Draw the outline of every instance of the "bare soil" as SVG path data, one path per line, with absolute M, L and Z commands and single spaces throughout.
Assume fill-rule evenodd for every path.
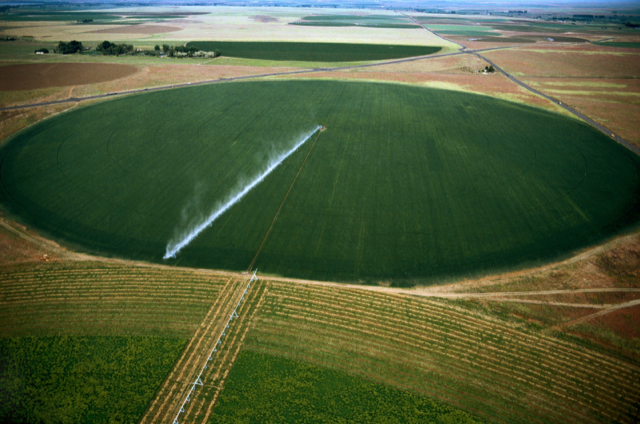
M 89 84 L 116 80 L 136 73 L 138 70 L 135 66 L 120 64 L 80 63 L 49 63 L 45 64 L 28 64 L 4 66 L 0 67 L 0 91 L 19 91 L 40 89 L 52 87 L 59 87 Z
M 274 17 L 265 15 L 254 15 L 256 16 L 251 16 L 250 18 L 256 21 L 266 23 L 274 22 L 278 22 L 278 19 Z

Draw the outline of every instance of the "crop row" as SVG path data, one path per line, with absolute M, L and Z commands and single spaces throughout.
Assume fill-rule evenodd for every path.
M 128 267 L 101 268 L 92 263 L 79 263 L 61 265 L 56 263 L 39 265 L 34 268 L 12 267 L 3 269 L 0 274 L 0 335 L 5 336 L 76 334 L 93 335 L 169 335 L 181 337 L 190 336 L 201 321 L 226 280 L 217 275 L 187 271 L 169 271 L 163 274 L 152 268 Z
M 507 326 L 502 322 L 447 304 L 422 298 L 389 296 L 381 293 L 365 293 L 355 290 L 338 290 L 328 291 L 323 288 L 308 287 L 302 293 L 291 286 L 273 293 L 295 293 L 300 298 L 324 299 L 330 302 L 341 300 L 359 308 L 385 313 L 404 311 L 407 318 L 411 320 L 427 320 L 435 318 L 434 324 L 445 323 L 453 324 L 458 323 L 476 328 L 487 328 L 489 334 L 499 332 L 497 339 L 502 340 L 507 339 L 528 344 L 546 357 L 553 357 L 560 361 L 559 353 L 565 355 L 572 361 L 584 361 L 589 369 L 597 369 L 603 365 L 611 369 L 612 373 L 628 378 L 632 377 L 626 364 L 619 364 L 617 360 L 608 357 L 595 352 L 576 349 L 575 345 L 560 340 L 547 338 L 535 333 L 525 333 Z M 565 362 L 564 366 L 571 366 L 571 362 Z
M 180 416 L 185 422 L 194 423 L 208 423 L 219 395 L 224 388 L 225 382 L 238 355 L 255 316 L 263 302 L 266 289 L 266 285 L 259 282 L 251 290 L 245 300 L 238 309 L 238 319 L 234 320 L 222 341 L 217 353 L 213 355 L 212 360 L 203 374 L 202 379 L 204 386 L 197 388 L 191 401 L 185 408 L 185 414 Z
M 176 415 L 180 407 L 202 367 L 215 343 L 219 334 L 226 324 L 228 318 L 243 293 L 246 281 L 230 279 L 224 287 L 209 310 L 172 371 L 165 381 L 141 422 L 156 422 Z
M 473 331 L 469 332 L 466 326 L 451 320 L 451 316 L 438 316 L 437 312 L 431 311 L 429 315 L 409 319 L 398 317 L 391 318 L 395 325 L 400 325 L 408 323 L 411 332 L 417 327 L 425 328 L 423 324 L 416 324 L 415 319 L 430 321 L 431 326 L 441 327 L 441 331 L 447 331 L 446 338 L 464 338 L 465 344 L 479 346 L 494 351 L 498 350 L 503 354 L 507 353 L 507 358 L 519 363 L 524 360 L 517 342 L 512 344 L 511 349 L 503 343 L 496 343 L 500 338 L 484 334 L 478 335 L 478 327 L 482 328 L 481 324 L 474 323 Z M 363 319 L 362 311 L 352 306 L 336 308 L 331 301 L 323 302 L 316 300 L 312 302 L 307 301 L 302 307 L 319 307 L 325 310 L 333 309 L 340 313 L 348 315 L 349 319 L 357 323 Z M 538 367 L 553 367 L 558 364 L 549 363 L 548 353 L 544 351 L 535 356 L 533 366 Z M 576 364 L 564 358 L 562 369 L 556 368 L 551 372 L 563 374 L 565 368 L 573 368 L 577 372 Z M 456 334 L 450 335 L 446 329 L 455 326 Z M 369 315 L 375 320 L 377 313 L 368 311 L 364 314 Z M 560 360 L 557 354 L 553 362 Z M 609 376 L 597 376 L 606 380 Z M 616 385 L 620 383 L 615 380 L 611 380 Z M 493 335 L 497 334 L 494 328 Z M 579 371 L 585 371 L 582 367 Z M 634 390 L 629 386 L 628 389 Z M 636 386 L 635 391 L 639 390 Z
M 535 334 L 525 334 L 525 338 L 520 340 L 507 337 L 514 331 L 510 328 L 503 325 L 502 328 L 494 326 L 488 330 L 496 336 L 487 338 L 487 334 L 480 334 L 479 339 L 476 339 L 476 343 L 480 344 L 484 347 L 491 343 L 499 345 L 501 351 L 507 351 L 509 347 L 504 345 L 505 339 L 511 341 L 513 354 L 517 356 L 518 352 L 517 343 L 522 342 L 533 346 L 528 350 L 538 351 L 538 360 L 535 365 L 542 365 L 539 361 L 543 359 L 547 360 L 550 356 L 555 361 L 562 362 L 563 368 L 569 367 L 575 367 L 574 360 L 593 362 L 593 357 L 587 357 L 573 356 L 569 358 L 564 358 L 558 355 L 563 351 L 556 346 L 554 346 L 557 342 L 553 339 L 548 340 Z M 483 328 L 484 323 L 474 319 L 466 323 L 451 319 L 456 315 L 456 311 L 446 311 L 442 315 L 442 307 L 437 305 L 436 308 L 430 308 L 430 304 L 425 302 L 421 306 L 428 314 L 419 315 L 415 314 L 407 318 L 413 327 L 416 325 L 415 320 L 431 320 L 431 325 L 448 326 L 455 325 L 458 331 L 465 333 L 465 327 L 471 326 L 474 328 L 473 332 L 477 333 L 478 328 Z M 611 363 L 608 368 L 613 368 L 613 378 L 617 375 L 629 380 L 633 381 L 633 374 L 629 374 L 628 370 L 620 375 L 620 370 L 615 369 L 615 363 Z M 598 369 L 601 364 L 596 363 L 595 366 L 591 364 L 587 363 L 586 367 L 591 370 Z M 545 342 L 553 345 L 548 349 L 544 349 Z M 337 296 L 331 295 L 329 300 L 333 302 L 333 299 Z M 349 304 L 352 309 L 354 302 L 352 299 Z M 367 306 L 366 309 L 372 310 L 372 306 Z M 356 306 L 356 314 L 360 314 Z M 610 377 L 604 376 L 605 381 Z M 386 303 L 388 307 L 391 300 Z M 500 341 L 501 339 L 502 343 L 496 343 Z M 521 357 L 516 359 L 520 361 Z M 580 371 L 584 371 L 583 367 Z M 637 390 L 637 386 L 633 390 Z
M 461 352 L 449 353 L 445 350 L 436 354 L 426 355 L 424 351 L 414 349 L 413 353 L 410 346 L 403 345 L 401 341 L 386 338 L 384 334 L 368 339 L 352 329 L 348 328 L 328 328 L 322 330 L 316 327 L 293 326 L 292 330 L 287 333 L 287 327 L 280 322 L 268 329 L 264 333 L 273 332 L 276 338 L 286 337 L 292 334 L 298 342 L 286 343 L 291 346 L 322 343 L 324 349 L 332 348 L 333 354 L 344 358 L 351 356 L 350 360 L 358 362 L 364 354 L 379 362 L 386 362 L 396 366 L 400 364 L 407 369 L 418 370 L 428 370 L 435 375 L 442 374 L 440 370 L 445 369 L 449 372 L 456 371 L 458 378 L 463 377 L 460 383 L 467 384 L 464 380 L 471 379 L 470 381 L 481 379 L 489 381 L 497 380 L 501 383 L 493 386 L 492 392 L 502 398 L 511 398 L 518 388 L 518 383 L 530 392 L 541 386 L 517 381 L 499 381 L 509 375 L 508 370 L 501 370 L 500 365 L 488 370 L 473 353 Z M 544 407 L 548 399 L 528 393 L 528 401 L 537 409 Z M 484 398 L 484 390 L 471 387 L 465 390 L 466 397 L 476 392 L 477 401 L 487 402 Z M 567 397 L 563 393 L 557 392 L 557 396 Z M 301 333 L 302 340 L 298 337 L 297 333 Z M 378 337 L 385 337 L 383 342 Z M 313 336 L 303 336 L 308 333 Z M 260 342 L 265 342 L 263 336 Z M 353 348 L 354 343 L 357 347 Z
M 436 328 L 412 328 L 408 325 L 395 323 L 383 324 L 377 323 L 373 320 L 361 320 L 354 324 L 352 317 L 336 312 L 332 313 L 325 309 L 322 314 L 305 313 L 306 308 L 292 306 L 293 317 L 306 321 L 320 320 L 319 324 L 329 323 L 346 327 L 351 331 L 364 333 L 372 337 L 383 337 L 385 341 L 394 342 L 418 349 L 422 349 L 438 347 L 444 349 L 453 349 L 457 347 L 460 351 L 475 355 L 474 362 L 483 365 L 486 369 L 498 374 L 510 374 L 512 378 L 529 385 L 537 385 L 538 380 L 550 381 L 555 377 L 561 377 L 552 389 L 540 387 L 543 391 L 551 390 L 556 395 L 566 396 L 569 391 L 577 391 L 584 395 L 581 389 L 576 387 L 574 383 L 567 384 L 563 378 L 574 377 L 573 373 L 568 373 L 561 369 L 549 370 L 547 366 L 533 362 L 525 356 L 521 355 L 516 358 L 510 358 L 502 352 L 499 348 L 487 349 L 460 336 L 458 332 L 454 330 L 447 334 Z M 597 385 L 595 378 L 581 383 L 591 386 Z M 492 369 L 491 365 L 497 363 L 499 369 Z M 369 330 L 376 327 L 376 331 Z M 554 373 L 564 374 L 559 376 Z
M 524 332 L 502 323 L 464 312 L 445 304 L 377 293 L 364 293 L 351 290 L 303 287 L 276 283 L 270 291 L 257 326 L 246 343 L 249 348 L 283 356 L 295 355 L 329 366 L 345 369 L 375 380 L 382 380 L 445 400 L 457 398 L 458 405 L 487 416 L 497 413 L 511 421 L 563 421 L 563 417 L 573 417 L 584 422 L 598 419 L 628 421 L 635 410 L 634 404 L 640 397 L 636 370 L 612 359 L 538 334 Z M 423 380 L 415 379 L 416 372 Z

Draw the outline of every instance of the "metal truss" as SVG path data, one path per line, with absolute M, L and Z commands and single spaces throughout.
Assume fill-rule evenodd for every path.
M 226 330 L 228 330 L 231 322 L 235 318 L 239 318 L 237 311 L 249 289 L 251 288 L 251 283 L 259 280 L 256 275 L 257 269 L 253 274 L 246 287 L 232 314 L 230 316 L 226 324 L 218 338 L 216 343 L 210 353 L 207 361 L 204 365 L 182 404 L 179 411 L 172 424 L 179 424 L 179 417 L 181 413 L 185 412 L 184 408 L 187 402 L 190 402 L 192 394 L 197 386 L 203 386 L 203 383 L 201 379 L 204 370 L 207 369 L 208 364 L 213 358 L 214 353 L 218 352 L 218 346 L 222 343 L 222 339 L 226 334 Z

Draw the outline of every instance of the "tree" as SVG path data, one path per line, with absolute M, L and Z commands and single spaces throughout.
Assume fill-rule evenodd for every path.
M 101 51 L 103 55 L 115 55 L 128 54 L 132 53 L 134 49 L 133 45 L 121 44 L 117 45 L 108 41 L 104 41 L 103 43 L 98 44 L 96 50 Z
M 163 44 L 162 48 L 164 52 L 164 53 L 168 53 L 170 49 L 170 46 L 166 44 Z
M 155 45 L 154 50 L 156 51 L 160 51 L 160 47 L 159 45 Z
M 58 45 L 54 50 L 54 52 L 64 54 L 73 54 L 78 52 L 82 52 L 83 48 L 82 43 L 75 40 L 67 43 L 61 41 Z

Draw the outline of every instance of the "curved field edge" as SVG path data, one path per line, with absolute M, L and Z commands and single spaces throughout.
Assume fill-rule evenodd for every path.
M 232 57 L 248 59 L 284 61 L 311 62 L 363 62 L 396 59 L 434 54 L 440 51 L 443 47 L 402 45 L 362 44 L 338 43 L 311 43 L 289 42 L 269 42 L 191 41 L 186 46 L 192 46 L 204 51 L 219 51 L 223 57 Z
M 370 422 L 373 418 L 377 422 L 435 422 L 482 423 L 463 411 L 417 395 L 340 372 L 297 361 L 251 351 L 242 350 L 225 384 L 225 388 L 209 422 L 221 423 L 234 423 L 239 415 L 253 422 L 313 422 L 317 423 L 354 422 Z
M 315 109 L 316 119 L 330 122 L 329 129 L 321 134 L 319 142 L 284 207 L 283 214 L 273 229 L 277 235 L 270 236 L 264 250 L 259 257 L 257 264 L 264 273 L 312 279 L 339 280 L 339 281 L 362 281 L 368 283 L 384 282 L 385 284 L 414 285 L 434 281 L 442 282 L 445 278 L 458 278 L 465 275 L 491 273 L 502 269 L 512 269 L 558 258 L 560 256 L 569 254 L 574 249 L 593 244 L 626 229 L 625 226 L 632 225 L 638 220 L 633 216 L 633 203 L 624 206 L 632 214 L 627 217 L 627 221 L 616 223 L 613 228 L 610 227 L 600 232 L 594 231 L 593 221 L 583 228 L 590 232 L 583 245 L 554 249 L 549 244 L 542 244 L 538 253 L 542 252 L 540 257 L 530 257 L 507 265 L 499 261 L 482 259 L 483 269 L 474 269 L 466 252 L 458 259 L 460 262 L 443 271 L 429 273 L 423 269 L 412 275 L 410 268 L 407 276 L 407 268 L 398 272 L 390 268 L 393 271 L 381 272 L 367 275 L 362 270 L 345 272 L 334 266 L 334 269 L 326 269 L 327 257 L 318 258 L 322 263 L 314 264 L 315 259 L 307 257 L 301 261 L 287 261 L 277 251 L 283 248 L 291 250 L 293 248 L 296 252 L 291 251 L 291 254 L 299 255 L 299 250 L 294 245 L 286 246 L 292 233 L 284 227 L 288 222 L 299 222 L 308 213 L 299 207 L 310 201 L 317 201 L 312 198 L 319 195 L 321 198 L 328 199 L 321 190 L 326 190 L 327 187 L 340 187 L 343 181 L 347 182 L 347 187 L 340 195 L 343 200 L 355 201 L 356 205 L 366 205 L 374 210 L 379 207 L 378 204 L 391 205 L 408 204 L 411 208 L 409 216 L 420 216 L 434 203 L 428 201 L 421 207 L 407 203 L 407 199 L 415 200 L 411 198 L 411 192 L 401 192 L 406 189 L 406 178 L 410 176 L 405 168 L 398 168 L 395 163 L 411 163 L 417 151 L 427 157 L 435 155 L 448 166 L 460 166 L 455 172 L 469 172 L 469 164 L 476 167 L 475 172 L 486 172 L 477 167 L 476 158 L 486 158 L 488 154 L 495 155 L 496 147 L 511 155 L 501 158 L 513 163 L 499 162 L 511 166 L 510 172 L 517 174 L 529 170 L 533 156 L 526 156 L 527 152 L 533 152 L 531 148 L 531 132 L 537 131 L 540 122 L 553 123 L 544 135 L 549 137 L 549 140 L 540 140 L 541 146 L 546 149 L 547 161 L 546 168 L 540 171 L 558 172 L 560 165 L 569 177 L 567 181 L 561 182 L 565 187 L 556 187 L 555 190 L 559 194 L 571 188 L 571 184 L 580 182 L 578 179 L 572 183 L 570 179 L 583 177 L 579 172 L 572 176 L 570 168 L 573 167 L 574 170 L 583 167 L 580 156 L 584 158 L 585 152 L 592 155 L 606 153 L 607 157 L 599 158 L 600 162 L 588 178 L 607 178 L 607 172 L 630 172 L 627 169 L 609 171 L 607 161 L 622 161 L 620 164 L 628 163 L 632 168 L 637 165 L 638 159 L 622 148 L 585 125 L 543 111 L 483 97 L 451 92 L 385 84 L 363 84 L 363 83 L 316 82 L 316 81 L 302 81 L 302 82 L 266 82 L 266 83 L 225 84 L 216 87 L 184 89 L 188 91 L 180 91 L 186 101 L 200 101 L 213 107 L 225 107 L 225 103 L 212 103 L 210 94 L 234 95 L 236 99 L 260 104 L 262 100 L 270 108 L 274 110 L 265 112 L 265 108 L 262 107 L 260 121 L 251 130 L 260 137 L 262 133 L 274 134 L 282 133 L 282 128 L 273 125 L 274 116 L 277 117 L 278 114 L 295 110 L 300 121 L 308 120 L 311 110 L 306 102 L 308 95 L 317 95 L 318 99 L 335 108 L 340 107 L 340 102 L 336 102 L 333 91 L 347 90 L 347 95 L 344 98 L 367 98 L 369 95 L 381 99 L 368 111 L 372 116 L 370 122 L 380 122 L 380 125 L 370 128 L 358 126 L 361 133 L 356 140 L 360 142 L 374 143 L 372 150 L 363 152 L 354 149 L 352 142 L 351 150 L 347 152 L 347 162 L 337 169 L 335 164 L 327 165 L 346 152 L 341 152 L 336 147 L 350 145 L 348 136 L 353 131 L 347 125 L 353 125 L 354 121 L 347 110 L 339 110 L 340 117 L 330 114 L 324 117 Z M 220 233 L 220 229 L 212 228 L 212 234 L 223 235 L 223 238 L 236 237 L 237 229 L 244 225 L 242 222 L 251 223 L 252 226 L 258 225 L 258 231 L 251 235 L 251 243 L 242 242 L 226 252 L 218 249 L 226 247 L 218 245 L 213 250 L 203 242 L 205 239 L 196 242 L 189 254 L 180 258 L 175 263 L 179 265 L 237 270 L 245 270 L 257 252 L 260 243 L 295 174 L 299 170 L 305 155 L 309 153 L 308 145 L 292 156 L 290 161 L 281 167 L 252 193 L 225 218 L 224 226 L 232 223 L 231 227 L 227 227 L 226 233 Z M 404 129 L 404 126 L 397 126 L 394 120 L 403 123 L 409 118 L 412 128 L 420 125 L 421 119 L 415 107 L 425 108 L 425 100 L 420 98 L 422 94 L 435 105 L 426 111 L 437 116 L 437 113 L 447 113 L 455 118 L 462 114 L 467 121 L 471 119 L 475 114 L 480 113 L 480 116 L 488 122 L 477 123 L 479 131 L 470 138 L 475 143 L 476 138 L 482 145 L 469 144 L 470 151 L 461 157 L 460 152 L 450 151 L 451 146 L 446 134 L 451 132 L 458 137 L 451 128 L 437 128 L 438 134 L 424 133 L 414 133 L 416 136 L 432 139 L 441 138 L 444 130 L 445 141 L 435 140 L 436 150 L 424 150 L 424 146 L 411 145 L 411 150 L 403 151 L 404 146 L 391 148 L 384 144 L 389 140 L 397 139 Z M 79 131 L 73 129 L 78 122 L 93 122 L 100 115 L 103 119 L 107 110 L 117 120 L 126 114 L 126 106 L 123 106 L 123 102 L 130 102 L 149 108 L 149 104 L 154 101 L 166 102 L 173 101 L 177 92 L 154 93 L 136 96 L 94 106 L 96 109 L 81 108 L 79 111 L 84 111 L 83 118 L 73 118 L 73 115 L 66 120 L 72 126 L 63 132 L 77 138 Z M 382 262 L 377 260 L 375 252 L 362 250 L 364 257 L 370 257 L 369 262 L 377 266 L 395 266 L 394 263 L 404 263 L 403 266 L 412 266 L 412 262 L 421 263 L 420 257 L 428 256 L 433 267 L 433 258 L 437 258 L 444 253 L 435 251 L 426 255 L 419 254 L 410 251 L 395 252 L 386 240 L 397 244 L 397 235 L 402 233 L 387 231 L 384 238 L 373 243 L 364 243 L 363 248 L 379 250 L 378 257 L 383 257 Z M 512 146 L 495 144 L 500 141 L 490 134 L 493 130 L 491 126 L 495 126 L 496 115 L 503 116 L 507 112 L 515 113 L 517 118 L 518 113 L 527 113 L 534 121 L 527 124 L 531 127 L 513 128 L 507 134 L 510 137 L 520 137 L 519 143 L 525 143 L 529 147 L 521 149 L 523 154 L 516 151 L 519 147 L 513 138 L 509 140 Z M 144 160 L 149 148 L 154 145 L 164 148 L 162 143 L 168 143 L 177 138 L 185 138 L 194 134 L 186 132 L 186 126 L 178 126 L 179 128 L 171 129 L 171 133 L 163 141 L 153 137 L 155 134 L 161 134 L 166 128 L 162 128 L 167 125 L 162 115 L 156 125 L 150 124 L 152 135 L 143 140 L 146 144 L 132 151 L 131 157 L 138 157 Z M 117 187 L 110 187 L 115 184 L 113 178 L 119 172 L 121 176 L 127 176 L 127 173 L 117 169 L 118 162 L 113 166 L 113 159 L 106 156 L 94 159 L 94 162 L 81 166 L 93 172 L 101 167 L 100 160 L 112 163 L 112 167 L 84 187 L 89 190 L 106 189 L 117 195 Z M 461 191 L 462 194 L 469 193 L 473 199 L 451 210 L 453 214 L 460 214 L 470 209 L 463 206 L 477 207 L 477 202 L 483 202 L 483 205 L 490 206 L 486 203 L 488 200 L 474 194 L 474 179 L 464 175 L 460 181 L 448 181 L 453 191 Z M 48 220 L 61 218 L 57 217 L 45 208 L 42 215 L 30 222 L 42 229 L 49 231 L 57 238 L 70 238 L 78 244 L 79 240 L 73 240 L 74 235 L 69 230 L 62 232 L 54 226 L 49 226 Z M 624 187 L 613 187 L 612 183 L 606 181 L 598 186 L 595 195 L 591 191 L 583 190 L 580 200 L 593 204 L 603 202 L 597 199 L 615 197 L 612 190 L 624 189 Z M 199 119 L 216 122 L 215 132 L 233 131 L 223 126 L 243 125 L 243 117 L 220 115 L 225 119 L 220 120 L 214 115 L 205 116 L 209 110 L 200 111 L 202 118 L 196 118 L 195 122 L 200 122 Z M 35 179 L 35 184 L 42 186 L 39 188 L 47 196 L 56 195 L 61 185 L 51 178 L 51 174 Z M 560 134 L 557 125 L 570 123 L 570 132 L 577 138 L 587 137 L 587 143 L 562 145 L 564 134 Z M 127 139 L 117 140 L 121 133 L 115 134 L 119 129 L 109 126 L 109 122 L 103 122 L 106 130 L 102 136 L 109 148 L 115 142 L 125 146 Z M 370 191 L 379 187 L 390 187 L 382 193 L 388 197 L 378 197 L 377 201 L 375 196 L 359 195 L 365 199 L 364 203 L 360 198 L 349 200 L 349 193 L 357 193 L 360 190 Z M 148 253 L 131 255 L 135 259 L 159 261 L 165 246 L 160 236 L 155 249 L 159 250 L 155 257 L 150 258 Z M 575 203 L 575 198 L 570 198 L 565 211 L 576 219 L 583 219 L 584 209 L 578 204 L 571 205 L 572 200 Z M 381 100 L 396 102 L 400 99 L 405 103 L 408 98 L 412 102 L 398 105 L 395 117 L 393 114 L 386 116 L 389 112 L 380 107 Z M 119 251 L 94 244 L 96 240 L 86 236 L 84 246 L 108 254 L 123 254 Z M 451 228 L 439 228 L 443 226 L 431 225 L 441 231 L 444 238 L 456 237 L 456 234 L 465 239 L 468 231 L 451 230 Z M 372 181 L 361 183 L 356 181 L 356 184 L 352 180 L 355 175 L 348 168 L 360 169 L 363 175 L 369 175 Z M 308 240 L 314 236 L 300 231 L 306 227 L 297 227 L 298 234 L 293 234 L 299 244 L 302 240 Z M 181 183 L 182 190 L 173 190 L 175 192 L 193 193 L 194 188 L 192 182 Z M 37 125 L 28 129 L 12 139 L 30 137 L 30 134 L 38 133 Z M 165 183 L 175 184 L 173 181 L 162 180 L 154 190 L 165 192 L 168 186 Z M 180 210 L 189 200 L 189 193 L 185 199 L 176 203 L 176 217 L 180 214 Z M 239 153 L 240 162 L 247 160 L 247 166 L 255 165 L 255 159 Z M 341 169 L 346 171 L 347 180 L 336 180 L 335 171 Z M 387 156 L 394 162 L 391 163 L 380 163 L 379 152 L 385 151 Z M 168 241 L 172 227 L 176 221 L 167 221 L 164 229 Z M 126 228 L 132 228 L 139 223 L 140 217 L 126 221 Z M 172 112 L 180 111 L 185 105 L 179 104 L 167 104 Z M 82 151 L 82 144 L 76 155 L 79 160 L 86 160 L 87 151 Z M 279 102 L 286 105 L 286 108 L 279 104 L 272 104 L 274 97 L 294 101 L 290 102 Z M 7 198 L 5 190 L 4 196 L 5 204 L 14 207 L 14 211 L 20 212 L 17 204 L 11 205 L 11 199 Z M 209 130 L 201 125 L 196 131 L 206 131 L 203 137 L 211 137 L 213 129 Z M 326 244 L 321 251 L 326 253 L 336 248 L 336 244 Z M 633 191 L 634 175 L 631 175 L 631 181 L 626 181 L 626 189 Z M 493 187 L 499 188 L 501 183 L 507 184 L 507 180 L 500 176 Z M 531 229 L 538 232 L 548 224 L 541 220 L 537 227 Z M 398 175 L 396 184 L 389 185 L 388 176 Z M 417 174 L 419 181 L 429 181 L 429 175 Z M 44 149 L 51 148 L 51 138 L 40 146 Z M 452 156 L 451 162 L 439 150 L 445 149 Z M 73 231 L 79 231 L 77 223 L 65 226 Z M 255 209 L 265 211 L 256 222 Z M 291 95 L 282 93 L 282 88 L 293 88 Z M 9 148 L 1 150 L 4 172 L 4 160 Z M 321 205 L 313 210 L 327 210 L 331 205 Z M 483 152 L 479 147 L 493 146 L 491 151 Z M 211 168 L 208 162 L 202 169 L 211 174 Z M 343 228 L 351 228 L 340 237 L 356 230 L 351 225 Z M 113 236 L 102 231 L 99 234 L 101 238 Z M 117 244 L 126 245 L 128 242 L 125 238 L 118 241 Z M 537 163 L 541 163 L 540 151 L 536 151 Z M 64 186 L 67 175 L 59 176 Z M 415 164 L 416 169 L 424 165 L 424 161 Z M 486 243 L 476 244 L 479 248 L 486 248 Z M 560 240 L 562 243 L 572 244 L 572 240 Z M 539 199 L 544 205 L 546 193 Z M 415 176 L 409 185 L 412 187 L 415 186 Z M 404 200 L 392 197 L 401 194 Z M 155 111 L 153 108 L 147 109 L 147 114 Z M 485 139 L 474 137 L 480 133 Z M 517 237 L 518 229 L 510 237 Z M 302 215 L 295 216 L 297 211 L 302 211 Z M 353 103 L 350 102 L 341 107 L 351 106 Z M 3 185 L 7 174 L 3 172 Z M 135 128 L 135 133 L 145 129 Z M 84 208 L 93 204 L 85 202 Z M 378 175 L 382 169 L 386 172 L 382 175 Z M 556 159 L 549 154 L 558 154 Z M 395 190 L 390 199 L 388 194 Z M 500 196 L 500 190 L 493 192 Z M 356 240 L 357 234 L 353 234 L 353 240 Z M 267 196 L 270 200 L 266 203 L 264 201 Z M 45 121 L 41 125 L 49 123 L 51 120 Z M 32 167 L 26 171 L 33 173 Z M 305 198 L 305 193 L 313 197 L 309 199 L 309 196 Z M 503 231 L 497 227 L 493 231 Z M 436 171 L 439 164 L 435 161 Z M 489 212 L 496 212 L 494 207 Z M 56 190 L 51 190 L 50 187 L 56 187 Z M 125 180 L 115 183 L 122 184 Z M 542 217 L 535 218 L 537 222 Z M 367 225 L 365 231 L 370 231 Z M 400 94 L 393 91 L 400 90 Z M 461 162 L 462 166 L 454 162 Z M 474 250 L 467 247 L 472 253 Z M 451 125 L 456 125 L 452 120 Z M 392 206 L 391 212 L 395 213 Z M 436 109 L 444 109 L 444 112 Z M 635 197 L 631 195 L 632 201 Z M 331 218 L 340 217 L 336 215 Z
M 182 350 L 186 344 L 186 339 L 147 337 L 64 336 L 60 337 L 17 337 L 0 339 L 0 354 L 2 361 L 0 368 L 0 420 L 5 423 L 32 422 L 76 422 L 91 423 L 114 422 L 137 422 Z

